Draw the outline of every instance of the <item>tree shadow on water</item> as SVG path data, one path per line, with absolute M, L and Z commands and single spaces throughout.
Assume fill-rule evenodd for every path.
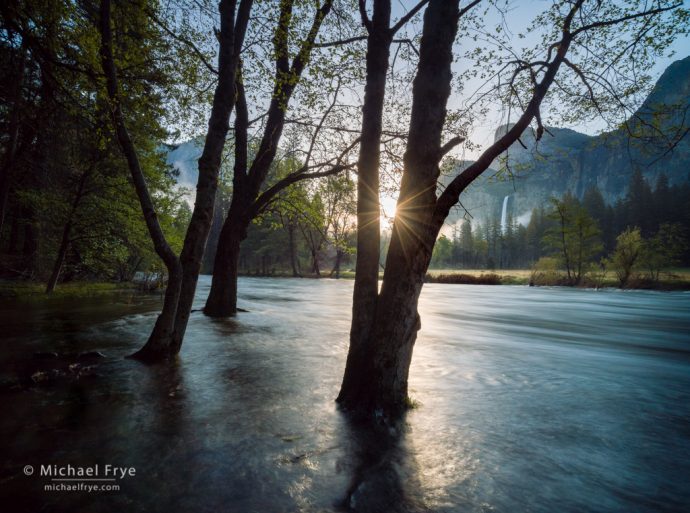
M 336 504 L 337 510 L 361 513 L 418 513 L 431 511 L 425 506 L 418 473 L 419 469 L 413 454 L 409 450 L 405 442 L 406 430 L 405 418 L 400 419 L 394 427 L 377 425 L 352 418 L 344 412 L 344 437 L 348 441 L 345 456 L 338 466 L 345 467 L 351 474 L 350 483 L 343 498 Z

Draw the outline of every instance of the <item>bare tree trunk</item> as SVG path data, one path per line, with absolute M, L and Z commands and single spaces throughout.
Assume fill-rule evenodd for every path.
M 297 268 L 297 260 L 295 239 L 294 235 L 295 229 L 294 225 L 290 220 L 288 223 L 288 233 L 289 249 L 292 272 L 293 277 L 299 277 L 300 275 Z
M 450 93 L 452 50 L 459 14 L 458 1 L 431 0 L 425 13 L 418 71 L 413 84 L 413 102 L 409 137 L 404 159 L 404 171 L 391 242 L 387 257 L 383 283 L 368 337 L 358 358 L 348 358 L 345 379 L 338 399 L 346 408 L 368 412 L 379 412 L 385 416 L 394 416 L 404 409 L 407 401 L 407 382 L 412 350 L 420 324 L 417 309 L 417 303 L 440 224 L 434 224 L 432 219 L 436 200 L 436 182 L 440 173 L 438 164 L 441 153 L 441 134 L 446 112 L 446 102 Z
M 213 317 L 223 317 L 236 314 L 237 310 L 237 285 L 239 264 L 240 246 L 241 242 L 246 236 L 246 227 L 243 220 L 239 219 L 239 209 L 237 200 L 234 196 L 228 215 L 228 217 L 221 230 L 220 241 L 227 241 L 223 243 L 219 242 L 214 265 L 213 281 L 217 287 L 212 286 L 204 308 L 204 314 Z
M 70 242 L 70 234 L 76 212 L 78 208 L 84 193 L 85 184 L 90 173 L 91 169 L 87 169 L 82 174 L 79 181 L 78 188 L 71 206 L 71 208 L 64 226 L 60 244 L 51 275 L 47 283 L 46 289 L 46 293 L 53 292 L 58 281 L 60 274 Z
M 375 0 L 367 44 L 365 93 L 362 118 L 362 133 L 358 165 L 357 202 L 357 239 L 356 270 L 353 297 L 353 307 L 349 349 L 344 376 L 338 401 L 345 401 L 348 389 L 357 387 L 357 383 L 362 377 L 360 370 L 368 356 L 366 345 L 375 318 L 377 301 L 380 251 L 380 225 L 379 180 L 380 149 L 386 80 L 392 36 L 390 28 L 391 0 Z

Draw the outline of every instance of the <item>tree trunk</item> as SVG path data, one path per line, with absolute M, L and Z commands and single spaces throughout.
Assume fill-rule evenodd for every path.
M 117 83 L 117 72 L 112 53 L 112 38 L 110 24 L 110 0 L 101 0 L 101 60 L 107 82 L 108 95 L 111 100 L 111 111 L 118 139 L 126 157 L 149 231 L 157 253 L 165 264 L 168 271 L 168 282 L 163 309 L 147 342 L 142 349 L 131 356 L 145 360 L 158 360 L 177 354 L 180 349 L 191 311 L 203 254 L 212 220 L 218 177 L 223 149 L 229 126 L 229 117 L 234 107 L 237 90 L 236 79 L 240 53 L 253 0 L 241 0 L 235 20 L 236 0 L 221 0 L 219 4 L 220 18 L 220 29 L 218 37 L 220 43 L 218 81 L 215 91 L 204 148 L 199 161 L 199 178 L 197 184 L 196 201 L 180 257 L 174 254 L 164 236 L 158 222 L 143 174 L 140 168 L 136 151 L 127 131 L 121 109 Z
M 237 286 L 240 250 L 241 241 L 246 237 L 247 223 L 240 216 L 241 209 L 238 204 L 238 198 L 234 195 L 229 212 L 228 217 L 222 228 L 217 249 L 211 289 L 204 308 L 204 314 L 213 317 L 227 317 L 237 314 Z
M 51 275 L 47 283 L 46 290 L 48 294 L 53 292 L 58 281 L 69 245 L 69 238 L 72 224 L 70 219 L 64 226 L 61 240 L 58 252 Z
M 326 0 L 316 12 L 308 36 L 301 42 L 299 51 L 290 64 L 288 37 L 293 4 L 292 0 L 281 1 L 278 25 L 274 34 L 274 43 L 276 72 L 273 85 L 273 95 L 267 113 L 263 135 L 251 167 L 247 171 L 247 155 L 248 141 L 247 136 L 248 120 L 243 87 L 238 88 L 237 117 L 235 127 L 236 147 L 233 183 L 233 200 L 222 230 L 216 257 L 211 288 L 204 310 L 205 314 L 214 317 L 233 316 L 237 310 L 237 280 L 240 243 L 245 238 L 249 222 L 260 213 L 253 206 L 277 153 L 285 122 L 287 106 L 308 61 L 323 20 L 332 9 L 332 0 Z M 232 204 L 242 205 L 242 210 L 233 210 Z
M 292 271 L 293 277 L 299 277 L 300 275 L 297 268 L 297 260 L 295 239 L 294 235 L 295 229 L 293 222 L 288 222 L 288 236 L 289 246 L 290 260 Z
M 92 169 L 87 169 L 82 174 L 79 180 L 78 188 L 71 206 L 71 208 L 64 226 L 58 253 L 54 264 L 52 272 L 46 287 L 46 293 L 53 292 L 58 280 L 66 256 L 70 241 L 70 234 L 74 217 L 78 208 L 84 193 L 85 184 Z
M 312 257 L 312 271 L 314 275 L 318 278 L 322 277 L 321 276 L 319 264 L 318 251 L 318 249 L 312 249 L 311 253 Z
M 18 250 L 20 226 L 20 209 L 15 207 L 12 213 L 12 224 L 11 222 L 10 232 L 7 249 L 7 253 L 14 256 L 18 254 Z
M 37 270 L 37 264 L 39 245 L 38 224 L 36 218 L 35 211 L 30 207 L 23 207 L 24 235 L 22 253 L 22 263 L 21 268 L 25 277 L 32 278 L 35 274 Z
M 343 255 L 343 251 L 341 249 L 337 249 L 336 252 L 336 256 L 335 263 L 330 275 L 332 278 L 335 273 L 335 278 L 338 279 L 340 278 L 340 273 L 341 263 Z
M 417 309 L 418 300 L 431 257 L 433 246 L 441 226 L 433 216 L 436 203 L 436 184 L 440 172 L 438 165 L 441 154 L 441 134 L 446 112 L 446 103 L 450 93 L 452 50 L 459 14 L 458 1 L 431 0 L 425 13 L 418 71 L 413 84 L 413 100 L 409 135 L 404 160 L 404 171 L 390 246 L 387 256 L 383 283 L 367 338 L 360 345 L 359 354 L 353 359 L 352 341 L 348 359 L 345 378 L 338 399 L 345 408 L 388 418 L 397 416 L 407 405 L 407 382 L 413 347 L 420 324 Z
M 365 94 L 362 115 L 362 127 L 358 169 L 357 200 L 357 236 L 356 269 L 353 297 L 353 306 L 349 348 L 344 376 L 337 401 L 345 401 L 346 389 L 356 386 L 362 365 L 367 356 L 365 347 L 375 318 L 377 301 L 380 251 L 380 215 L 379 182 L 380 149 L 386 80 L 392 37 L 390 28 L 391 0 L 375 0 L 371 26 L 367 42 Z

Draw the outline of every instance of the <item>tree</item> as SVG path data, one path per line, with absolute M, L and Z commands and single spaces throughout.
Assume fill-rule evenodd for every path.
M 353 297 L 353 309 L 350 334 L 350 347 L 347 358 L 347 368 L 359 368 L 365 365 L 366 347 L 376 312 L 379 288 L 379 271 L 382 241 L 380 234 L 380 175 L 381 145 L 386 86 L 391 44 L 396 33 L 422 8 L 427 4 L 428 0 L 421 1 L 395 24 L 391 28 L 391 0 L 374 0 L 371 19 L 366 10 L 366 0 L 360 0 L 359 5 L 362 24 L 367 31 L 366 73 L 365 94 L 362 109 L 362 121 L 359 154 L 358 159 L 356 269 Z M 345 390 L 355 384 L 351 382 L 352 373 L 346 371 L 338 400 L 343 402 Z
M 554 198 L 551 201 L 553 208 L 548 217 L 555 221 L 555 225 L 550 228 L 544 238 L 545 245 L 556 251 L 562 266 L 566 269 L 568 283 L 579 284 L 588 265 L 593 261 L 602 248 L 600 240 L 600 230 L 596 222 L 579 202 L 571 194 L 566 194 L 561 201 Z
M 519 119 L 436 197 L 440 159 L 456 144 L 442 145 L 442 134 L 451 87 L 452 48 L 459 22 L 466 10 L 479 2 L 472 3 L 461 12 L 458 1 L 431 0 L 425 10 L 419 62 L 412 90 L 412 110 L 399 199 L 382 285 L 366 339 L 350 346 L 343 382 L 338 400 L 345 408 L 358 411 L 372 418 L 391 418 L 403 411 L 408 401 L 407 394 L 409 367 L 420 321 L 417 304 L 434 245 L 441 227 L 462 192 L 534 122 L 537 139 L 545 132 L 541 115 L 544 101 L 562 65 L 589 87 L 592 94 L 578 94 L 578 99 L 585 98 L 577 107 L 599 102 L 594 91 L 601 90 L 581 68 L 586 62 L 576 63 L 567 57 L 581 57 L 581 43 L 588 47 L 605 49 L 615 36 L 629 35 L 637 42 L 652 29 L 654 37 L 649 38 L 654 49 L 664 47 L 678 30 L 674 23 L 686 23 L 687 13 L 674 4 L 647 9 L 644 3 L 622 6 L 579 0 L 572 2 L 556 2 L 537 22 L 538 26 L 554 28 L 548 33 L 544 53 L 537 58 L 532 50 L 521 60 L 512 53 L 498 69 L 512 69 L 504 89 L 511 106 L 521 111 Z M 663 13 L 674 8 L 681 19 L 663 18 Z M 627 52 L 638 47 L 634 44 L 625 47 Z M 495 68 L 497 63 L 489 61 L 487 65 Z M 618 52 L 611 51 L 610 55 L 615 58 Z
M 647 269 L 651 280 L 658 282 L 661 272 L 679 263 L 681 256 L 687 247 L 687 240 L 685 232 L 681 225 L 664 223 L 660 227 L 657 233 L 652 237 L 643 241 L 642 253 L 640 257 L 642 263 Z
M 237 288 L 238 266 L 241 242 L 246 238 L 248 226 L 282 190 L 299 181 L 333 175 L 354 167 L 345 162 L 348 153 L 355 143 L 346 144 L 339 154 L 320 162 L 314 162 L 317 139 L 322 136 L 325 121 L 338 102 L 340 86 L 338 81 L 334 89 L 332 102 L 324 108 L 324 113 L 311 134 L 301 166 L 278 181 L 265 188 L 267 177 L 277 155 L 284 128 L 289 104 L 311 59 L 317 37 L 325 20 L 333 6 L 333 0 L 318 1 L 306 34 L 301 40 L 293 41 L 291 37 L 295 32 L 294 23 L 300 21 L 300 16 L 292 11 L 300 6 L 292 0 L 285 0 L 280 2 L 280 8 L 272 40 L 273 44 L 272 59 L 275 66 L 275 72 L 271 80 L 272 89 L 269 107 L 261 117 L 266 119 L 256 153 L 250 162 L 246 148 L 249 142 L 248 132 L 250 125 L 247 97 L 242 82 L 238 90 L 237 115 L 235 121 L 235 161 L 233 181 L 233 195 L 229 210 L 221 232 L 215 259 L 211 289 L 204 308 L 204 314 L 213 317 L 224 317 L 234 315 L 237 310 Z
M 112 119 L 121 148 L 127 160 L 148 229 L 157 253 L 166 266 L 168 277 L 163 309 L 146 344 L 134 356 L 143 360 L 153 361 L 166 358 L 179 352 L 187 325 L 201 265 L 201 261 L 211 224 L 222 153 L 229 125 L 229 120 L 240 86 L 237 75 L 241 50 L 253 0 L 241 0 L 239 8 L 235 0 L 221 0 L 219 7 L 220 16 L 218 81 L 216 87 L 203 151 L 198 163 L 199 171 L 194 208 L 179 257 L 173 251 L 162 230 L 139 162 L 137 151 L 127 128 L 121 105 L 117 66 L 113 51 L 110 0 L 101 0 L 99 26 L 101 37 L 101 62 L 106 79 Z
M 328 235 L 329 241 L 335 251 L 335 261 L 330 276 L 339 279 L 342 264 L 347 255 L 352 254 L 351 239 L 356 227 L 354 219 L 356 212 L 354 193 L 355 183 L 346 175 L 336 176 L 326 178 L 321 186 L 322 196 L 325 200 L 326 214 L 328 221 Z
M 442 268 L 448 265 L 452 256 L 452 248 L 453 244 L 449 238 L 442 234 L 436 242 L 432 255 L 432 258 L 430 264 L 433 267 Z
M 611 259 L 611 263 L 614 268 L 619 280 L 621 287 L 625 287 L 632 275 L 636 265 L 639 263 L 639 258 L 642 252 L 643 240 L 640 233 L 640 228 L 627 228 L 625 231 L 618 235 L 616 247 Z
M 3 272 L 13 276 L 19 273 L 37 280 L 46 280 L 46 292 L 51 293 L 61 280 L 84 279 L 124 279 L 138 270 L 149 270 L 157 265 L 151 257 L 150 242 L 145 233 L 143 219 L 136 215 L 137 200 L 127 179 L 128 172 L 113 136 L 103 94 L 98 56 L 98 31 L 94 24 L 95 11 L 91 3 L 38 2 L 7 3 L 0 5 L 0 58 L 24 67 L 16 72 L 23 77 L 13 88 L 3 82 L 0 87 L 19 94 L 22 114 L 16 136 L 16 148 L 5 174 L 7 217 L 10 230 L 2 261 Z M 119 12 L 115 23 L 123 46 L 129 46 L 127 69 L 122 78 L 122 85 L 129 93 L 122 100 L 123 109 L 137 114 L 128 118 L 129 128 L 139 146 L 142 170 L 154 198 L 163 229 L 177 248 L 182 229 L 171 219 L 180 213 L 180 199 L 158 147 L 167 133 L 162 127 L 164 95 L 158 93 L 170 77 L 160 66 L 152 65 L 156 52 L 163 53 L 167 47 L 156 32 L 141 27 L 142 17 Z M 14 115 L 0 108 L 0 119 Z M 135 45 L 130 44 L 137 35 L 143 39 Z M 19 268 L 19 258 L 28 263 Z M 18 254 L 24 245 L 24 257 Z M 19 78 L 12 73 L 5 78 Z
M 627 226 L 635 226 L 639 228 L 642 236 L 650 236 L 654 230 L 652 223 L 655 206 L 652 197 L 652 190 L 639 169 L 635 169 L 632 175 L 625 200 L 625 204 L 627 209 Z

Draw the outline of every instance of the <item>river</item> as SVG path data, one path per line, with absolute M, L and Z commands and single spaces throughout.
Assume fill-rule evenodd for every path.
M 96 299 L 81 303 L 3 304 L 0 311 L 2 383 L 0 509 L 4 511 L 99 512 L 325 512 L 329 511 L 540 512 L 627 512 L 690 511 L 690 293 L 426 284 L 419 304 L 422 323 L 410 373 L 410 395 L 418 405 L 407 414 L 401 434 L 377 435 L 346 420 L 335 404 L 347 350 L 352 281 L 241 278 L 239 305 L 248 311 L 231 320 L 210 320 L 194 312 L 178 363 L 151 367 L 123 358 L 144 343 L 160 303 L 156 297 Z M 53 478 L 41 474 L 41 465 L 112 466 L 135 468 L 135 475 L 117 479 L 118 491 L 44 491 Z M 201 277 L 196 307 L 200 308 L 211 284 L 208 277 Z M 105 358 L 76 358 L 83 351 L 101 351 Z M 41 380 L 59 365 L 63 369 L 57 378 Z M 35 471 L 28 477 L 23 469 L 29 464 Z

